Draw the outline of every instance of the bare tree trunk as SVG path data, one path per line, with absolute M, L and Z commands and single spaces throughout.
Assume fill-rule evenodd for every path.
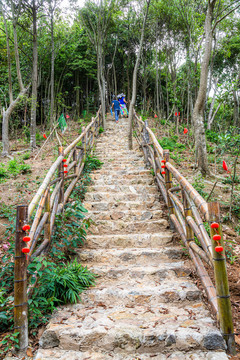
M 53 19 L 54 13 L 54 8 L 52 5 L 50 9 L 51 19 L 51 78 L 50 82 L 51 86 L 51 96 L 50 115 L 50 125 L 52 128 L 54 121 L 54 96 L 55 98 L 54 89 L 54 81 L 55 55 L 55 51 L 54 32 L 54 23 Z
M 155 60 L 156 62 L 156 104 L 158 117 L 160 118 L 160 111 L 159 94 L 159 80 L 158 63 L 158 57 L 157 46 L 156 48 Z
M 79 70 L 77 69 L 75 73 L 76 89 L 76 112 L 78 118 L 80 115 L 80 91 L 79 74 Z
M 12 23 L 13 23 L 14 45 L 15 58 L 17 74 L 18 82 L 20 90 L 18 97 L 14 101 L 12 95 L 10 97 L 10 103 L 9 107 L 5 110 L 3 110 L 2 136 L 2 141 L 3 147 L 2 156 L 6 156 L 9 155 L 10 148 L 9 143 L 9 120 L 12 113 L 22 98 L 26 93 L 28 91 L 28 87 L 24 88 L 22 80 L 20 65 L 18 47 L 17 33 L 16 29 L 17 21 L 20 11 L 22 1 L 20 0 L 16 9 L 15 4 L 11 0 L 11 9 L 13 18 Z M 8 61 L 9 61 L 8 65 L 11 71 L 11 67 L 10 59 L 8 56 Z M 12 93 L 11 85 L 9 91 Z M 11 78 L 9 77 L 9 80 L 11 84 Z M 3 14 L 3 10 L 1 7 L 1 11 Z M 11 72 L 10 72 L 9 76 L 11 77 Z
M 212 100 L 210 107 L 208 118 L 207 129 L 210 129 L 211 127 L 212 122 L 213 122 L 212 118 L 214 106 L 217 92 L 217 86 L 218 78 L 216 78 L 214 82 L 214 92 Z
M 33 18 L 33 59 L 32 80 L 32 93 L 31 114 L 30 135 L 30 145 L 32 151 L 36 146 L 36 119 L 37 97 L 37 90 L 38 68 L 38 60 L 37 39 L 37 10 L 35 0 L 33 0 L 32 12 Z
M 233 117 L 234 121 L 234 126 L 237 127 L 238 127 L 239 123 L 239 101 L 238 97 L 237 92 L 236 90 L 233 90 L 234 107 Z
M 210 57 L 211 56 L 213 33 L 212 32 L 212 25 L 213 11 L 215 6 L 216 0 L 209 0 L 205 23 L 205 50 L 201 67 L 200 83 L 198 93 L 193 112 L 194 131 L 195 141 L 195 151 L 196 159 L 198 167 L 203 174 L 209 174 L 207 155 L 206 142 L 204 124 L 204 114 L 203 114 L 206 97 L 207 88 L 208 72 Z
M 132 142 L 132 129 L 133 111 L 135 104 L 136 100 L 137 88 L 137 75 L 140 59 L 141 52 L 143 44 L 145 30 L 148 13 L 150 2 L 152 0 L 148 0 L 147 2 L 147 6 L 146 11 L 144 18 L 143 25 L 141 33 L 141 37 L 138 52 L 136 61 L 133 74 L 132 92 L 132 96 L 130 104 L 129 113 L 129 120 L 128 139 L 128 144 L 130 151 L 133 147 Z

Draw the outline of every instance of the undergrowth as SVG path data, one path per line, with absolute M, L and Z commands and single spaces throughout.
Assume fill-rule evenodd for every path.
M 55 225 L 55 229 L 51 241 L 51 248 L 45 257 L 39 256 L 34 258 L 28 267 L 28 283 L 31 284 L 35 282 L 35 274 L 37 273 L 39 277 L 38 284 L 34 290 L 32 296 L 28 301 L 29 309 L 29 329 L 31 334 L 36 335 L 37 327 L 46 323 L 54 310 L 59 305 L 69 303 L 75 303 L 81 300 L 80 294 L 90 286 L 94 285 L 96 275 L 92 273 L 85 267 L 78 263 L 77 259 L 70 262 L 71 255 L 76 255 L 76 249 L 79 245 L 83 245 L 86 238 L 86 231 L 92 222 L 91 219 L 84 217 L 87 210 L 83 207 L 82 203 L 87 187 L 91 182 L 90 172 L 98 168 L 103 164 L 94 156 L 87 155 L 84 170 L 81 180 L 72 193 L 70 202 L 65 207 L 64 212 L 56 216 Z M 13 327 L 13 318 L 14 300 L 13 296 L 14 286 L 14 246 L 16 209 L 12 206 L 7 206 L 3 204 L 0 207 L 0 217 L 7 219 L 5 235 L 7 241 L 3 243 L 3 249 L 6 250 L 4 255 L 1 260 L 0 277 L 1 284 L 0 293 L 0 328 L 2 333 L 0 344 L 0 355 L 2 355 L 14 347 L 18 347 L 18 340 L 16 334 L 12 335 Z
M 18 175 L 27 173 L 31 172 L 31 167 L 29 164 L 25 164 L 23 160 L 23 158 L 18 159 L 18 161 L 15 157 L 12 161 L 11 159 L 7 164 L 1 163 L 0 164 L 0 183 L 6 182 L 5 181 L 9 178 L 16 178 Z

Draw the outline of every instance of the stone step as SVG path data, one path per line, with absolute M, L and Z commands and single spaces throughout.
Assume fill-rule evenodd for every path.
M 151 194 L 159 194 L 159 191 L 158 191 L 156 186 L 154 185 L 150 186 L 141 184 L 131 186 L 123 185 L 100 185 L 96 184 L 89 186 L 88 185 L 87 191 L 88 191 L 86 195 L 91 192 L 104 193 L 118 193 L 118 192 L 122 193 L 141 194 L 146 194 L 144 193 Z
M 104 220 L 116 220 L 120 219 L 124 221 L 137 221 L 150 220 L 150 219 L 154 220 L 161 219 L 163 215 L 163 211 L 161 210 L 152 210 L 152 209 L 147 211 L 145 210 L 134 210 L 130 209 L 132 210 L 124 210 L 120 211 L 114 210 L 104 211 L 88 211 L 87 216 L 88 217 L 92 219 L 93 221 Z
M 165 279 L 172 279 L 176 277 L 186 277 L 189 273 L 188 269 L 185 266 L 184 262 L 180 261 L 176 262 L 162 262 L 158 265 L 147 265 L 141 266 L 141 264 L 137 265 L 132 264 L 116 266 L 111 266 L 104 263 L 93 264 L 91 263 L 84 263 L 88 268 L 99 277 L 103 278 L 101 280 L 103 284 L 108 283 L 110 279 L 114 282 L 124 281 L 125 285 L 132 279 L 136 282 L 140 281 L 140 283 L 146 282 L 148 283 L 149 281 L 159 283 L 159 281 L 163 281 Z
M 98 185 L 126 185 L 128 186 L 133 185 L 137 185 L 141 184 L 146 185 L 154 185 L 154 178 L 149 176 L 150 177 L 136 177 L 136 175 L 126 175 L 120 178 L 118 177 L 107 176 L 99 177 L 97 181 L 94 179 Z
M 181 278 L 175 278 L 173 279 L 168 279 L 164 280 L 159 283 L 152 281 L 146 285 L 141 282 L 140 283 L 126 282 L 118 285 L 114 282 L 110 282 L 102 284 L 101 280 L 97 282 L 96 287 L 89 290 L 81 295 L 82 302 L 84 306 L 95 306 L 101 303 L 108 307 L 112 306 L 112 304 L 118 304 L 118 306 L 123 306 L 127 308 L 130 308 L 141 305 L 152 306 L 160 306 L 162 304 L 176 303 L 181 304 L 178 306 L 186 306 L 190 311 L 189 302 L 192 302 L 191 306 L 193 312 L 195 311 L 203 313 L 205 306 L 201 301 L 202 295 L 201 291 L 192 283 L 185 281 Z
M 123 201 L 101 202 L 95 202 L 91 201 L 93 202 L 84 202 L 83 204 L 85 208 L 89 211 L 110 211 L 114 210 L 118 211 L 131 210 L 140 210 L 144 211 L 153 210 L 159 210 L 161 206 L 159 202 L 160 201 L 151 201 L 153 202 L 148 201 L 144 202 L 143 200 L 142 202 L 136 201 Z
M 91 234 L 110 234 L 133 233 L 158 233 L 158 232 L 168 228 L 169 224 L 167 220 L 163 219 L 156 220 L 152 220 L 137 222 L 138 221 L 131 222 L 127 222 L 123 220 L 99 220 L 98 218 L 96 225 L 92 224 L 89 230 Z
M 119 171 L 114 171 L 116 172 L 109 171 L 103 174 L 99 173 L 93 173 L 90 175 L 92 180 L 96 181 L 97 182 L 99 180 L 104 180 L 106 181 L 110 179 L 120 179 L 124 181 L 124 180 L 133 179 L 137 180 L 138 177 L 142 179 L 140 180 L 145 180 L 152 179 L 153 181 L 153 178 L 151 174 L 146 172 L 136 170 L 128 173 L 129 172 L 122 170 L 124 171 L 117 172 Z M 121 172 L 122 172 L 122 174 L 118 174 Z
M 99 352 L 95 352 L 89 351 L 85 352 L 77 351 L 70 351 L 58 349 L 56 350 L 40 349 L 37 354 L 34 360 L 149 360 L 149 354 L 142 354 L 136 355 L 135 352 L 131 354 L 122 354 Z M 213 351 L 209 352 L 198 351 L 192 352 L 192 351 L 187 353 L 181 352 L 175 352 L 170 355 L 160 354 L 155 354 L 151 355 L 151 360 L 229 360 L 226 354 L 222 352 L 217 352 Z M 13 358 L 8 358 L 10 360 Z
M 125 308 L 117 306 L 110 308 L 106 308 L 105 304 L 100 303 L 95 307 L 87 307 L 80 304 L 74 305 L 51 320 L 40 341 L 41 347 L 44 348 L 48 347 L 51 341 L 61 350 L 83 351 L 109 352 L 120 353 L 126 355 L 133 353 L 138 354 L 145 353 L 149 355 L 163 353 L 172 353 L 177 351 L 210 350 L 224 349 L 225 345 L 224 341 L 219 331 L 215 329 L 214 322 L 206 312 L 191 312 L 191 307 L 185 309 L 171 304 L 170 303 L 166 309 L 166 305 L 153 307 L 140 305 L 133 308 Z
M 114 170 L 114 169 L 110 167 L 110 169 L 105 169 L 105 166 L 104 168 L 94 171 L 91 176 L 94 176 L 94 180 L 95 178 L 97 181 L 98 177 L 95 177 L 96 173 L 97 175 L 101 175 L 115 176 L 119 177 L 122 175 L 130 175 L 143 176 L 148 175 L 152 176 L 151 170 L 145 169 L 137 169 L 133 168 L 125 169 L 120 168 L 119 170 Z
M 141 201 L 148 202 L 154 202 L 159 199 L 159 194 L 148 194 L 147 192 L 137 193 L 130 192 L 126 193 L 120 192 L 87 192 L 85 196 L 85 200 L 83 201 L 89 202 L 94 201 L 92 202 L 100 201 L 104 201 L 104 202 L 108 201 L 109 203 L 113 202 L 126 201 L 134 201 L 143 202 Z
M 155 265 L 159 264 L 159 261 L 171 259 L 181 259 L 183 255 L 183 251 L 181 247 L 173 249 L 172 247 L 163 247 L 165 248 L 157 249 L 146 248 L 142 249 L 141 248 L 113 249 L 83 249 L 79 250 L 78 255 L 80 262 L 85 262 L 106 263 L 114 265 L 115 264 L 131 264 L 148 264 L 150 263 Z
M 89 234 L 86 239 L 85 246 L 91 249 L 98 248 L 107 248 L 105 249 L 114 248 L 134 248 L 132 247 L 139 248 L 154 248 L 158 249 L 172 242 L 172 237 L 173 235 L 171 231 L 166 231 L 153 234 L 146 233 L 134 234 L 123 234 L 101 235 L 93 235 Z

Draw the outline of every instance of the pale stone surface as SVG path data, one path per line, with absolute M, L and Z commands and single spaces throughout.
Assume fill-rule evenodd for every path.
M 78 250 L 79 260 L 99 275 L 96 287 L 90 289 L 82 295 L 82 303 L 61 307 L 53 316 L 40 341 L 41 347 L 34 360 L 110 360 L 154 360 L 227 360 L 227 355 L 223 352 L 224 342 L 202 300 L 202 294 L 188 276 L 192 270 L 182 261 L 182 247 L 172 243 L 172 233 L 164 215 L 165 209 L 150 170 L 144 167 L 142 154 L 134 142 L 134 151 L 128 151 L 127 138 L 127 120 L 120 120 L 119 125 L 109 121 L 107 130 L 97 143 L 96 154 L 104 163 L 102 168 L 91 174 L 93 182 L 89 188 L 84 205 L 89 211 L 88 215 L 96 224 L 90 228 L 85 246 Z

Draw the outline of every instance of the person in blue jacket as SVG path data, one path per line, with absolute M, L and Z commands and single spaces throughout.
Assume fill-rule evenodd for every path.
M 118 123 L 119 116 L 120 112 L 120 104 L 116 97 L 115 98 L 112 103 L 112 108 L 114 108 L 115 118 L 116 123 Z

